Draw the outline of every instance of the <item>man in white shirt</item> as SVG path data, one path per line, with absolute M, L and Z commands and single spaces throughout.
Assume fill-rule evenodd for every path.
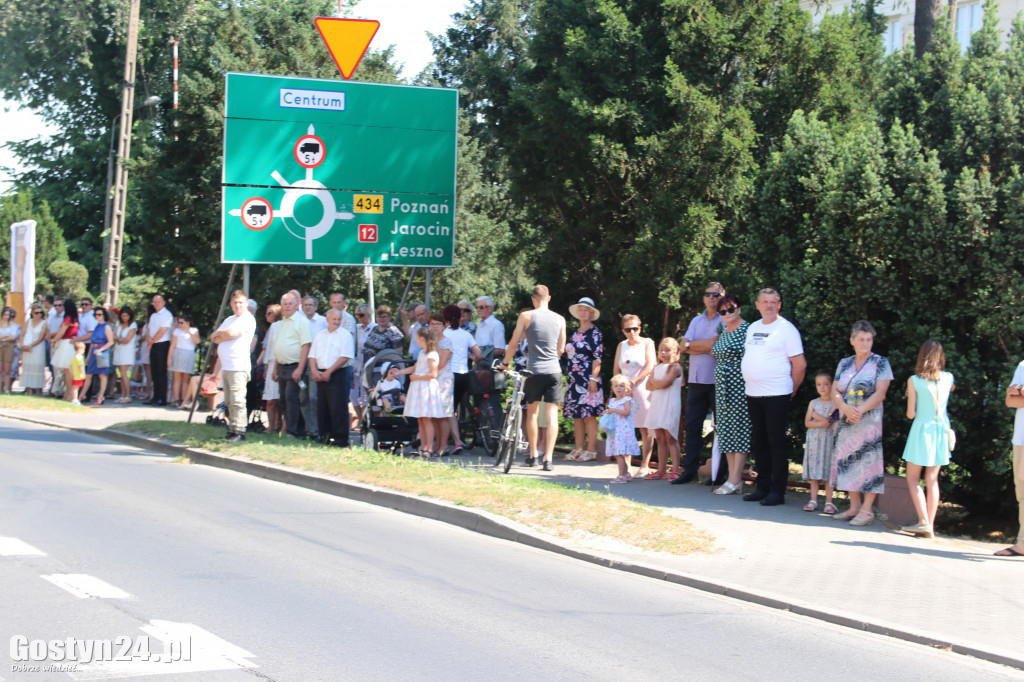
M 1019 510 L 1019 528 L 1016 544 L 995 552 L 996 556 L 1024 557 L 1024 361 L 1017 366 L 1012 381 L 1006 392 L 1006 406 L 1015 410 L 1015 419 L 1012 439 L 1013 461 L 1013 475 L 1015 487 L 1015 492 Z
M 232 293 L 230 305 L 234 315 L 225 319 L 218 329 L 211 337 L 212 342 L 218 344 L 218 355 L 222 371 L 222 383 L 227 410 L 228 422 L 227 442 L 231 443 L 244 441 L 247 422 L 246 397 L 246 388 L 251 372 L 250 350 L 256 327 L 255 317 L 247 310 L 248 299 L 244 291 L 238 289 Z
M 484 361 L 489 364 L 494 357 L 503 355 L 506 349 L 505 332 L 504 326 L 498 319 L 493 316 L 494 306 L 493 299 L 489 296 L 481 296 L 476 299 L 476 307 L 479 319 L 475 335 L 477 345 L 481 350 Z
M 418 359 L 418 356 L 421 350 L 416 342 L 416 334 L 417 330 L 427 326 L 429 321 L 429 308 L 425 305 L 417 303 L 411 306 L 411 320 L 405 310 L 401 310 L 401 317 L 403 325 L 403 332 L 410 338 L 408 351 L 414 361 Z
M 313 380 L 320 386 L 318 405 L 318 419 L 321 442 L 338 447 L 349 447 L 349 424 L 348 401 L 351 382 L 351 361 L 355 356 L 355 343 L 351 334 L 341 326 L 342 312 L 332 307 L 326 317 L 327 327 L 314 338 L 309 355 L 309 361 Z
M 742 497 L 746 501 L 758 501 L 764 506 L 783 505 L 789 472 L 790 446 L 786 433 L 787 415 L 791 400 L 805 377 L 806 366 L 800 334 L 790 322 L 780 316 L 781 298 L 775 289 L 761 289 L 755 305 L 763 317 L 748 328 L 741 367 L 746 387 L 746 394 L 751 423 L 751 448 L 757 474 L 757 490 Z
M 150 317 L 146 328 L 147 334 L 147 343 L 150 349 L 150 365 L 153 376 L 154 393 L 151 400 L 144 402 L 145 405 L 166 406 L 167 402 L 167 363 L 172 329 L 174 325 L 174 319 L 170 311 L 166 309 L 166 301 L 162 295 L 156 293 L 151 301 L 156 312 Z
M 302 298 L 302 310 L 310 323 L 311 335 L 315 338 L 319 333 L 327 328 L 326 318 L 318 313 L 318 300 L 313 296 L 306 296 Z
M 341 327 L 349 332 L 355 339 L 356 333 L 356 327 L 357 323 L 355 317 L 347 311 L 347 297 L 342 292 L 332 292 L 329 296 L 329 307 L 340 311 L 342 315 Z

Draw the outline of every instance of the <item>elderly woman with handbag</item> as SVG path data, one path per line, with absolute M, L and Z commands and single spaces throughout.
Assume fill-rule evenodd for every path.
M 850 342 L 856 354 L 841 361 L 836 371 L 832 392 L 833 404 L 840 410 L 840 425 L 837 432 L 835 449 L 836 473 L 836 489 L 847 491 L 850 497 L 850 509 L 831 517 L 837 520 L 848 521 L 851 526 L 868 526 L 874 521 L 873 505 L 876 496 L 884 492 L 884 468 L 882 444 L 882 415 L 883 403 L 893 376 L 888 359 L 872 352 L 876 331 L 868 321 L 860 320 L 852 326 Z

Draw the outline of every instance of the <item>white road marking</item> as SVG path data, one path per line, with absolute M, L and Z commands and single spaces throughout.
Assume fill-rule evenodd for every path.
M 45 553 L 30 545 L 16 538 L 10 537 L 0 537 L 0 556 L 46 556 Z
M 66 590 L 80 599 L 92 598 L 105 598 L 122 599 L 131 598 L 130 594 L 95 577 L 83 574 L 53 574 L 40 576 L 44 579 Z
M 255 657 L 252 653 L 240 648 L 193 624 L 158 620 L 151 620 L 149 624 L 140 628 L 147 635 L 163 643 L 163 651 L 154 643 L 151 648 L 153 656 L 148 660 L 135 659 L 78 663 L 75 671 L 67 673 L 75 680 L 96 680 L 122 678 L 147 675 L 174 674 L 259 667 L 245 659 Z

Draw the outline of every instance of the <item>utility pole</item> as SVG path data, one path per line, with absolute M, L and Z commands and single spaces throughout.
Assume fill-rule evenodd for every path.
M 130 155 L 130 151 L 137 52 L 140 0 L 129 0 L 129 12 L 125 66 L 122 87 L 122 103 L 117 154 L 115 166 L 112 205 L 110 213 L 110 226 L 104 240 L 103 281 L 101 285 L 101 297 L 112 306 L 116 306 L 119 287 L 124 231 L 127 179 L 128 172 L 125 163 Z

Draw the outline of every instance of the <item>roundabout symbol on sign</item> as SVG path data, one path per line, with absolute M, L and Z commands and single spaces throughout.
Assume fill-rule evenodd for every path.
M 313 241 L 327 235 L 337 220 L 349 221 L 355 217 L 354 213 L 338 210 L 333 196 L 323 183 L 313 179 L 313 169 L 322 163 L 326 154 L 326 148 L 322 140 L 314 134 L 314 125 L 308 126 L 308 134 L 298 139 L 293 148 L 295 160 L 306 169 L 306 178 L 290 184 L 276 169 L 270 174 L 285 190 L 279 209 L 274 210 L 267 200 L 257 197 L 247 200 L 241 208 L 229 211 L 230 215 L 239 216 L 249 229 L 262 230 L 269 226 L 275 218 L 280 218 L 287 232 L 305 242 L 305 259 L 313 260 Z M 307 226 L 301 223 L 295 215 L 296 202 L 304 196 L 314 197 L 322 205 L 322 216 L 316 224 Z

